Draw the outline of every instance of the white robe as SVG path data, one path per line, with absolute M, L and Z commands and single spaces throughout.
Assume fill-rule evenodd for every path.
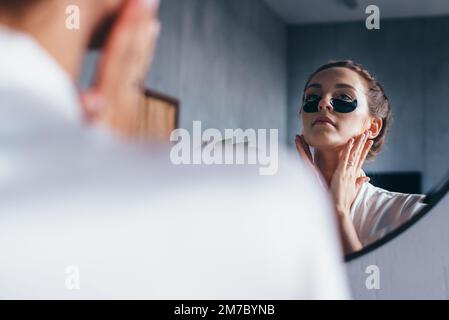
M 421 201 L 427 196 L 420 194 L 408 194 L 396 192 L 392 192 L 375 186 L 368 182 L 363 184 L 351 208 L 351 216 L 359 238 L 364 246 L 368 245 L 381 238 L 406 222 L 427 205 Z M 366 175 L 362 170 L 362 175 Z

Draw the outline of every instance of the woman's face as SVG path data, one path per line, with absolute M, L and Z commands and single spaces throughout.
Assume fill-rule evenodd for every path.
M 318 112 L 314 113 L 307 113 L 301 110 L 301 116 L 303 132 L 306 142 L 311 146 L 317 149 L 334 149 L 345 145 L 351 138 L 359 135 L 370 128 L 370 123 L 371 117 L 369 113 L 368 104 L 366 94 L 366 84 L 364 79 L 359 76 L 356 72 L 346 68 L 340 67 L 336 67 L 321 71 L 312 78 L 307 87 L 304 96 L 306 100 L 321 97 L 318 107 Z M 353 111 L 349 113 L 341 113 L 335 112 L 331 104 L 331 98 L 349 101 L 357 100 L 357 108 Z M 321 117 L 328 117 L 334 124 L 318 121 Z

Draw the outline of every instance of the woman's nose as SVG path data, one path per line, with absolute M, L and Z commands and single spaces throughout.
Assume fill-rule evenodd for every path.
M 318 105 L 318 107 L 319 111 L 323 110 L 327 110 L 332 111 L 333 109 L 333 107 L 331 103 L 331 99 L 323 97 L 320 101 Z

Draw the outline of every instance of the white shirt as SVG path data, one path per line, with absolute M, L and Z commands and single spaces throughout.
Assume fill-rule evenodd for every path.
M 322 194 L 309 173 L 288 154 L 280 151 L 278 175 L 259 177 L 257 168 L 228 166 L 210 167 L 198 166 L 176 167 L 168 161 L 169 149 L 128 145 L 94 138 L 98 135 L 81 122 L 75 88 L 68 76 L 38 44 L 28 36 L 0 28 L 0 179 L 0 299 L 48 298 L 69 299 L 88 298 L 207 299 L 339 299 L 348 297 L 342 260 L 329 200 Z
M 396 192 L 392 192 L 375 186 L 368 182 L 363 184 L 351 208 L 351 216 L 353 220 L 355 228 L 362 243 L 365 246 L 381 238 L 407 221 L 414 215 L 427 205 L 422 202 L 426 195 L 418 194 L 407 194 Z M 363 170 L 361 175 L 366 176 Z
M 2 115 L 4 116 L 6 110 L 11 117 L 17 113 L 11 110 L 12 105 L 8 103 L 5 98 L 27 102 L 39 101 L 41 103 L 29 109 L 34 111 L 29 117 L 28 114 L 22 115 L 22 124 L 25 120 L 28 125 L 20 128 L 13 123 L 7 129 L 17 134 L 23 130 L 34 130 L 40 122 L 35 120 L 31 116 L 40 117 L 41 113 L 45 115 L 42 119 L 47 118 L 53 114 L 57 116 L 59 121 L 64 121 L 64 125 L 80 125 L 81 116 L 76 89 L 68 75 L 54 60 L 51 56 L 40 47 L 38 43 L 28 36 L 0 26 L 0 44 L 3 49 L 0 53 L 1 72 L 0 77 L 0 90 L 2 90 Z M 21 95 L 26 92 L 26 96 Z

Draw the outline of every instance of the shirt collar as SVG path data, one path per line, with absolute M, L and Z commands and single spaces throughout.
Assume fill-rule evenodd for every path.
M 80 109 L 76 87 L 68 73 L 63 70 L 62 68 L 50 54 L 44 50 L 37 41 L 25 33 L 13 30 L 0 25 L 0 88 L 4 90 L 20 88 L 21 91 L 25 92 L 49 102 L 46 106 L 41 105 L 38 107 L 50 109 L 46 112 L 58 113 L 71 122 L 80 123 L 82 114 Z

